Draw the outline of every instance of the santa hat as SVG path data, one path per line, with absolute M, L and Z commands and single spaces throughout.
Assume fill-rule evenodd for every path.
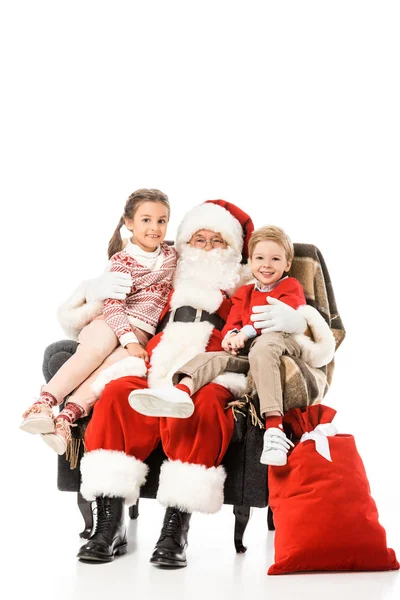
M 205 229 L 217 232 L 221 234 L 226 242 L 236 251 L 242 254 L 242 262 L 246 261 L 248 257 L 248 242 L 251 235 L 254 230 L 254 226 L 250 216 L 233 204 L 223 200 L 209 200 L 187 212 L 178 228 L 176 239 L 176 248 L 179 253 L 183 245 L 189 242 L 194 233 L 201 229 Z

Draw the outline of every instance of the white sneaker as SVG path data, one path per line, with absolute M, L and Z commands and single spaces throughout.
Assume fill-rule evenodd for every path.
M 130 393 L 128 401 L 132 408 L 141 414 L 148 416 L 163 417 L 186 418 L 190 417 L 193 413 L 194 409 L 194 405 L 190 397 L 187 393 L 172 386 L 151 389 L 135 390 Z
M 267 429 L 264 435 L 264 446 L 260 461 L 263 464 L 274 466 L 283 466 L 287 464 L 287 454 L 290 446 L 294 447 L 294 445 L 286 436 L 283 430 L 273 427 Z

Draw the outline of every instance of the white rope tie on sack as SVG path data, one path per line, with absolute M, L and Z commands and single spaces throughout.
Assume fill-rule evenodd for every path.
M 332 462 L 329 445 L 328 436 L 335 436 L 338 432 L 336 426 L 331 423 L 324 424 L 319 424 L 313 431 L 304 433 L 300 439 L 300 443 L 309 440 L 315 441 L 315 448 L 318 453 L 328 461 Z

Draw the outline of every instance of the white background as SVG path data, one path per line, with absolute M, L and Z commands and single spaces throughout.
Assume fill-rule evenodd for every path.
M 342 432 L 354 433 L 389 542 L 400 555 L 398 437 L 400 415 L 397 377 L 399 337 L 398 230 L 400 110 L 399 59 L 399 3 L 386 1 L 246 2 L 113 1 L 23 2 L 3 2 L 0 14 L 1 76 L 1 218 L 3 378 L 2 399 L 3 518 L 7 521 L 2 545 L 14 589 L 36 598 L 69 597 L 106 598 L 113 594 L 184 597 L 198 593 L 205 572 L 212 573 L 207 594 L 216 598 L 225 584 L 230 598 L 248 591 L 281 595 L 297 593 L 312 598 L 321 593 L 334 597 L 395 598 L 399 592 L 399 573 L 268 578 L 265 570 L 273 560 L 271 535 L 266 532 L 265 511 L 257 511 L 248 533 L 254 553 L 238 558 L 232 553 L 230 506 L 214 517 L 193 519 L 188 569 L 172 574 L 151 569 L 147 562 L 158 533 L 163 511 L 152 500 L 143 503 L 136 548 L 131 542 L 131 553 L 113 564 L 94 568 L 76 564 L 77 532 L 81 525 L 72 495 L 56 491 L 56 459 L 41 440 L 18 431 L 21 412 L 33 401 L 42 382 L 41 364 L 44 347 L 64 335 L 56 320 L 56 308 L 82 279 L 98 275 L 105 265 L 107 246 L 128 195 L 138 187 L 157 187 L 168 193 L 173 210 L 168 235 L 172 239 L 185 210 L 207 199 L 223 197 L 250 213 L 257 227 L 270 222 L 284 227 L 294 241 L 317 244 L 327 262 L 347 336 L 337 355 L 334 382 L 325 401 L 339 411 L 335 421 Z

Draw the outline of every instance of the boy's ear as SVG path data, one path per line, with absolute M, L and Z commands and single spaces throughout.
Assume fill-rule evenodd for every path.
M 285 272 L 289 272 L 292 264 L 292 261 L 287 261 L 287 266 L 286 264 Z

